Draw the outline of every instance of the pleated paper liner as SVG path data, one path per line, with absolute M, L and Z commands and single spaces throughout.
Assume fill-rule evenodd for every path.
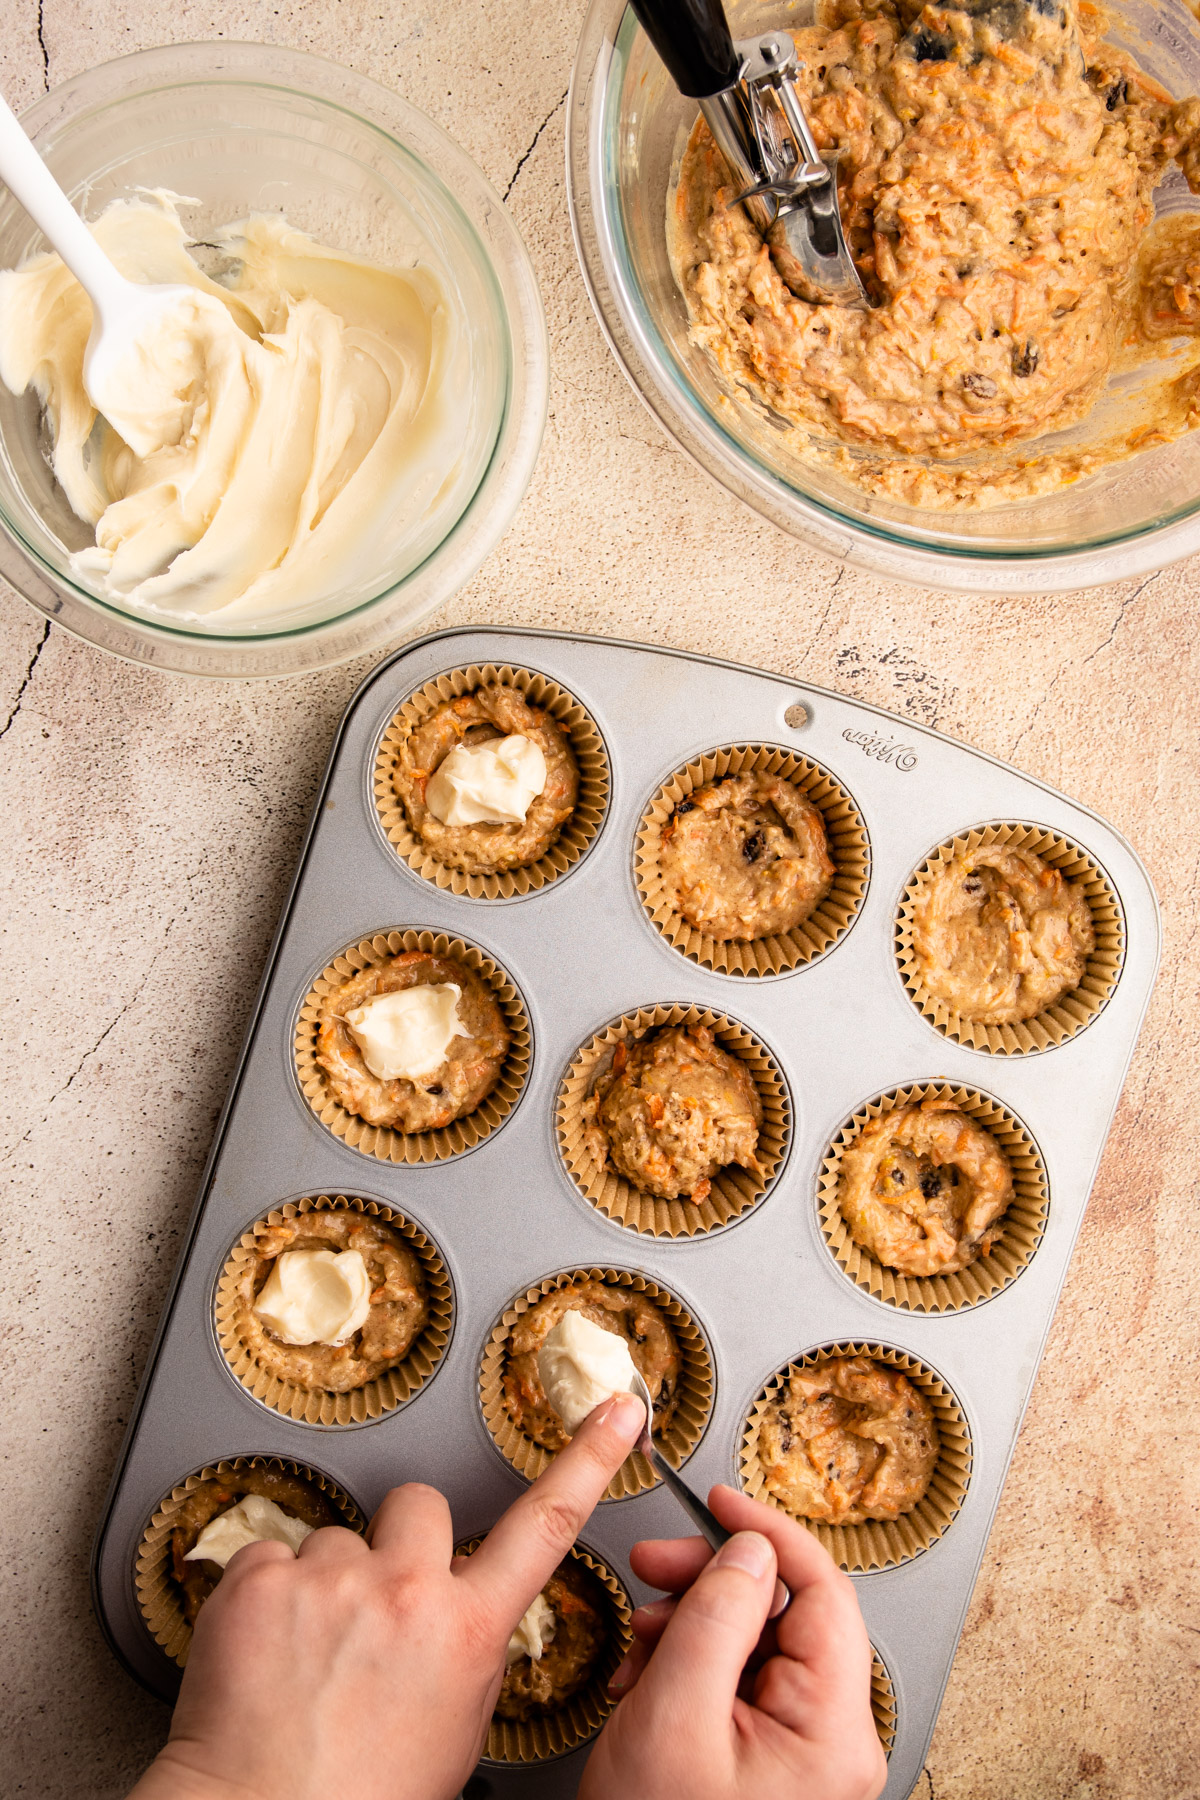
M 880 1344 L 854 1341 L 823 1345 L 805 1354 L 773 1375 L 753 1405 L 745 1427 L 740 1456 L 740 1480 L 745 1491 L 782 1511 L 787 1511 L 767 1490 L 759 1457 L 759 1433 L 766 1407 L 779 1395 L 795 1372 L 841 1357 L 865 1356 L 900 1369 L 930 1402 L 940 1438 L 940 1454 L 925 1495 L 912 1511 L 893 1521 L 869 1521 L 856 1525 L 834 1525 L 799 1517 L 845 1571 L 860 1572 L 887 1568 L 913 1560 L 945 1533 L 960 1509 L 969 1483 L 972 1463 L 971 1439 L 966 1419 L 952 1391 L 939 1375 L 910 1354 Z
M 435 1162 L 471 1149 L 497 1128 L 514 1108 L 527 1076 L 531 1057 L 531 1028 L 517 988 L 503 969 L 478 949 L 446 934 L 416 929 L 396 929 L 375 934 L 349 946 L 324 969 L 301 1005 L 294 1040 L 295 1065 L 302 1092 L 319 1121 L 347 1145 L 382 1162 L 418 1164 Z M 492 988 L 511 1036 L 509 1049 L 496 1086 L 474 1111 L 439 1129 L 412 1133 L 371 1125 L 342 1106 L 334 1097 L 316 1055 L 321 1006 L 325 996 L 369 966 L 413 950 L 461 960 Z
M 503 1383 L 512 1328 L 524 1312 L 553 1290 L 592 1280 L 630 1289 L 655 1301 L 671 1325 L 679 1343 L 682 1364 L 677 1409 L 666 1437 L 656 1437 L 656 1444 L 673 1468 L 678 1468 L 697 1445 L 709 1421 L 715 1392 L 715 1377 L 711 1353 L 703 1333 L 679 1300 L 667 1289 L 641 1273 L 592 1266 L 551 1275 L 513 1299 L 491 1331 L 482 1356 L 479 1381 L 480 1403 L 486 1427 L 506 1460 L 529 1481 L 535 1480 L 549 1465 L 554 1455 L 520 1429 L 505 1405 Z M 634 1450 L 609 1484 L 605 1497 L 612 1499 L 628 1497 L 657 1486 L 657 1478 L 640 1452 Z
M 607 1684 L 632 1645 L 631 1619 L 632 1609 L 627 1591 L 603 1561 L 581 1543 L 576 1543 L 567 1554 L 594 1575 L 609 1604 L 607 1610 L 608 1640 L 586 1684 L 560 1707 L 526 1721 L 508 1720 L 494 1714 L 483 1750 L 483 1760 L 503 1764 L 527 1764 L 552 1760 L 581 1746 L 596 1735 L 615 1706 L 607 1694 Z M 477 1537 L 455 1546 L 455 1555 L 470 1556 L 484 1539 Z
M 695 1005 L 663 1004 L 628 1013 L 599 1032 L 575 1055 L 561 1085 L 556 1108 L 557 1137 L 566 1168 L 584 1197 L 615 1222 L 646 1235 L 674 1237 L 700 1235 L 743 1215 L 766 1196 L 786 1157 L 791 1126 L 791 1105 L 782 1071 L 764 1045 L 743 1025 L 720 1012 Z M 717 1044 L 748 1067 L 763 1105 L 763 1120 L 757 1152 L 765 1173 L 761 1179 L 739 1165 L 729 1164 L 713 1178 L 709 1196 L 697 1205 L 686 1196 L 668 1201 L 642 1192 L 605 1162 L 598 1163 L 587 1143 L 582 1109 L 598 1076 L 608 1067 L 617 1043 L 633 1041 L 659 1025 L 697 1024 L 711 1028 Z
M 215 1322 L 219 1346 L 234 1375 L 254 1398 L 283 1415 L 299 1422 L 324 1426 L 358 1424 L 375 1419 L 405 1404 L 428 1380 L 445 1352 L 452 1328 L 453 1302 L 450 1278 L 442 1258 L 427 1235 L 398 1212 L 380 1202 L 355 1197 L 322 1195 L 284 1204 L 244 1231 L 232 1250 L 217 1284 Z M 424 1275 L 430 1315 L 402 1361 L 357 1389 L 341 1392 L 289 1383 L 257 1364 L 253 1349 L 238 1335 L 239 1290 L 257 1261 L 257 1243 L 260 1232 L 315 1211 L 354 1211 L 393 1227 L 417 1257 Z
M 186 1663 L 193 1629 L 184 1616 L 181 1599 L 171 1574 L 171 1535 L 179 1510 L 189 1495 L 202 1483 L 231 1477 L 248 1468 L 270 1469 L 301 1478 L 321 1491 L 350 1529 L 362 1533 L 367 1521 L 352 1498 L 325 1474 L 284 1456 L 241 1456 L 211 1464 L 190 1475 L 161 1500 L 144 1532 L 135 1561 L 134 1584 L 140 1613 L 156 1643 L 182 1668 Z
M 886 1758 L 890 1756 L 895 1740 L 897 1711 L 894 1688 L 888 1671 L 877 1651 L 872 1646 L 871 1707 L 878 1736 Z
M 895 923 L 895 953 L 909 997 L 935 1028 L 952 1041 L 973 1049 L 1003 1055 L 1039 1052 L 1061 1045 L 1092 1022 L 1114 992 L 1124 959 L 1125 933 L 1122 909 L 1115 888 L 1098 862 L 1085 850 L 1059 834 L 1030 823 L 1000 822 L 982 825 L 944 842 L 913 872 L 905 889 Z M 916 898 L 934 874 L 958 857 L 998 844 L 1028 850 L 1082 888 L 1090 909 L 1095 933 L 1095 948 L 1088 958 L 1081 983 L 1051 1006 L 1027 1020 L 1010 1025 L 975 1022 L 957 1013 L 923 987 L 911 936 Z
M 665 940 L 691 960 L 718 973 L 740 976 L 771 976 L 797 969 L 830 949 L 849 929 L 865 897 L 870 873 L 870 843 L 865 823 L 851 795 L 821 765 L 788 749 L 759 745 L 735 745 L 713 750 L 685 765 L 660 787 L 640 821 L 635 854 L 635 873 L 643 907 Z M 678 910 L 660 869 L 661 835 L 676 806 L 698 788 L 721 776 L 750 772 L 780 775 L 797 787 L 822 814 L 835 873 L 831 889 L 809 918 L 789 932 L 743 942 L 718 940 L 696 929 Z
M 406 700 L 383 733 L 374 768 L 374 794 L 380 820 L 391 845 L 413 871 L 445 890 L 478 899 L 512 898 L 534 892 L 556 879 L 581 858 L 600 828 L 608 804 L 610 778 L 607 754 L 599 731 L 589 712 L 562 686 L 536 671 L 489 663 L 452 670 L 425 684 Z M 440 705 L 490 684 L 517 688 L 528 704 L 546 712 L 565 733 L 579 769 L 579 790 L 575 809 L 546 853 L 532 864 L 491 874 L 467 873 L 440 862 L 412 830 L 394 781 L 401 745 Z
M 1029 1131 L 1009 1109 L 980 1091 L 936 1080 L 889 1090 L 859 1108 L 837 1134 L 822 1164 L 818 1179 L 819 1220 L 823 1236 L 840 1267 L 871 1297 L 908 1310 L 939 1314 L 959 1310 L 989 1299 L 1013 1282 L 1035 1253 L 1044 1231 L 1048 1202 L 1048 1179 L 1043 1159 Z M 1013 1198 L 1001 1221 L 1002 1231 L 987 1257 L 980 1256 L 964 1271 L 932 1277 L 909 1277 L 879 1262 L 871 1252 L 855 1243 L 840 1209 L 841 1158 L 869 1120 L 935 1098 L 947 1100 L 992 1135 L 1007 1158 L 1013 1178 Z

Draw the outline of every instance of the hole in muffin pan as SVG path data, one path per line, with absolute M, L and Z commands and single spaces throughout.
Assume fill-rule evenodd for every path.
M 218 1350 L 241 1390 L 257 1403 L 299 1424 L 333 1428 L 375 1423 L 408 1404 L 428 1385 L 442 1363 L 453 1335 L 455 1312 L 453 1285 L 447 1264 L 430 1236 L 395 1207 L 371 1197 L 321 1194 L 284 1202 L 253 1220 L 232 1244 L 217 1281 L 213 1303 L 213 1324 Z M 241 1282 L 254 1261 L 257 1235 L 268 1227 L 324 1212 L 357 1213 L 393 1227 L 419 1261 L 429 1301 L 429 1315 L 403 1360 L 363 1385 L 342 1391 L 312 1387 L 285 1380 L 262 1367 L 238 1331 L 238 1298 Z
M 790 1092 L 780 1061 L 758 1035 L 737 1020 L 715 1009 L 681 1003 L 662 1003 L 622 1015 L 598 1031 L 574 1054 L 559 1086 L 555 1109 L 556 1140 L 565 1169 L 582 1197 L 614 1223 L 640 1234 L 675 1239 L 705 1235 L 748 1215 L 768 1197 L 779 1181 L 791 1147 L 793 1114 Z M 618 1043 L 634 1041 L 657 1027 L 691 1024 L 710 1029 L 718 1046 L 743 1063 L 750 1072 L 764 1112 L 757 1153 L 763 1177 L 732 1163 L 713 1176 L 710 1195 L 697 1205 L 688 1196 L 667 1200 L 644 1193 L 606 1162 L 600 1165 L 587 1142 L 583 1109 L 597 1076 L 607 1068 Z
M 322 1493 L 348 1528 L 360 1533 L 366 1531 L 367 1517 L 348 1493 L 321 1470 L 286 1456 L 257 1454 L 236 1456 L 204 1465 L 182 1479 L 158 1503 L 140 1535 L 135 1558 L 134 1583 L 137 1606 L 146 1629 L 165 1654 L 181 1668 L 186 1665 L 193 1628 L 184 1615 L 183 1605 L 171 1572 L 171 1536 L 182 1505 L 197 1488 L 207 1482 L 236 1476 L 240 1471 L 252 1468 L 295 1476 L 313 1485 Z
M 947 1039 L 969 1049 L 1001 1056 L 1031 1054 L 1059 1047 L 1090 1025 L 1105 1007 L 1118 984 L 1125 956 L 1126 940 L 1123 910 L 1114 884 L 1095 856 L 1070 839 L 1034 823 L 994 820 L 943 840 L 916 866 L 906 882 L 895 918 L 893 952 L 906 993 L 925 1019 Z M 997 1024 L 973 1021 L 958 1013 L 923 986 L 913 943 L 914 903 L 928 879 L 955 859 L 997 844 L 1031 851 L 1069 880 L 1081 885 L 1090 910 L 1096 939 L 1080 983 L 1052 1005 L 1025 1021 Z
M 415 928 L 380 931 L 348 945 L 327 965 L 311 985 L 299 1007 L 293 1037 L 295 1071 L 302 1094 L 313 1114 L 334 1136 L 359 1153 L 382 1162 L 412 1166 L 429 1165 L 475 1148 L 509 1119 L 526 1087 L 532 1055 L 532 1031 L 528 1011 L 513 979 L 501 965 L 477 947 L 447 933 Z M 341 1105 L 331 1093 L 325 1071 L 317 1061 L 317 1036 L 323 997 L 373 963 L 382 963 L 409 950 L 458 959 L 480 976 L 494 992 L 510 1034 L 510 1045 L 495 1086 L 475 1110 L 439 1129 L 408 1133 L 392 1128 L 370 1125 Z
M 716 1393 L 715 1365 L 708 1335 L 688 1306 L 669 1288 L 639 1271 L 591 1265 L 571 1268 L 546 1277 L 513 1297 L 488 1332 L 479 1362 L 478 1395 L 484 1426 L 494 1447 L 517 1472 L 531 1482 L 548 1467 L 555 1454 L 536 1442 L 517 1424 L 505 1405 L 503 1386 L 512 1329 L 520 1317 L 551 1291 L 592 1280 L 645 1295 L 662 1309 L 679 1342 L 682 1363 L 677 1413 L 665 1438 L 657 1438 L 657 1446 L 673 1468 L 680 1468 L 698 1445 L 710 1421 Z M 659 1486 L 659 1480 L 642 1454 L 634 1450 L 610 1482 L 604 1498 L 618 1501 Z
M 818 1222 L 824 1241 L 841 1270 L 864 1292 L 890 1306 L 933 1314 L 955 1312 L 983 1303 L 1009 1288 L 1033 1258 L 1044 1234 L 1049 1205 L 1049 1183 L 1044 1159 L 1031 1132 L 1010 1108 L 982 1091 L 943 1079 L 904 1085 L 881 1092 L 854 1111 L 834 1135 L 817 1175 Z M 930 1277 L 907 1276 L 881 1263 L 871 1252 L 854 1241 L 840 1210 L 839 1193 L 842 1156 L 869 1121 L 931 1098 L 945 1098 L 994 1137 L 1007 1158 L 1013 1177 L 1013 1198 L 1002 1218 L 1002 1231 L 989 1256 L 980 1256 L 962 1272 Z
M 643 808 L 634 849 L 634 879 L 644 911 L 663 940 L 694 964 L 720 975 L 765 978 L 790 974 L 821 958 L 845 938 L 860 913 L 869 886 L 871 863 L 870 839 L 863 814 L 848 789 L 821 764 L 790 749 L 764 744 L 737 744 L 713 749 L 681 766 L 660 785 Z M 694 927 L 677 909 L 659 865 L 663 830 L 678 805 L 697 789 L 724 776 L 755 772 L 780 776 L 795 785 L 821 813 L 835 872 L 831 889 L 806 920 L 788 932 L 744 941 L 715 939 Z
M 759 1434 L 764 1412 L 796 1372 L 837 1358 L 864 1356 L 900 1370 L 930 1403 L 939 1434 L 940 1453 L 925 1494 L 915 1507 L 894 1521 L 886 1520 L 836 1526 L 788 1513 L 817 1537 L 842 1569 L 856 1574 L 900 1566 L 925 1553 L 949 1530 L 962 1507 L 970 1483 L 973 1455 L 970 1429 L 963 1408 L 948 1383 L 927 1362 L 905 1351 L 879 1343 L 855 1339 L 827 1343 L 811 1348 L 776 1370 L 764 1383 L 746 1414 L 738 1458 L 738 1479 L 744 1491 L 781 1511 L 789 1512 L 766 1488 L 764 1471 L 759 1458 Z
M 548 1762 L 579 1748 L 597 1734 L 616 1704 L 607 1696 L 607 1684 L 633 1644 L 630 1622 L 633 1609 L 626 1587 L 601 1557 L 579 1540 L 569 1550 L 567 1555 L 588 1570 L 596 1579 L 607 1598 L 609 1640 L 588 1682 L 561 1706 L 527 1721 L 507 1720 L 493 1715 L 482 1754 L 483 1763 L 502 1766 Z M 485 1533 L 455 1543 L 455 1556 L 470 1556 L 481 1546 Z
M 533 669 L 487 663 L 456 668 L 431 679 L 408 696 L 386 724 L 373 758 L 372 787 L 374 810 L 385 838 L 401 862 L 420 877 L 457 896 L 481 900 L 508 900 L 534 895 L 579 864 L 595 843 L 606 817 L 611 791 L 610 761 L 603 737 L 590 711 L 564 686 Z M 442 704 L 494 683 L 516 688 L 530 705 L 545 711 L 565 732 L 579 769 L 579 790 L 575 808 L 544 855 L 527 865 L 492 873 L 468 873 L 438 860 L 412 829 L 394 778 L 400 749 L 408 736 Z

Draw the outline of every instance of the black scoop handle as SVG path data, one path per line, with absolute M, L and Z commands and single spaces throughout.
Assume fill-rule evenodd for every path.
M 721 0 L 631 0 L 632 8 L 682 95 L 693 98 L 706 98 L 732 86 L 738 79 L 739 64 Z

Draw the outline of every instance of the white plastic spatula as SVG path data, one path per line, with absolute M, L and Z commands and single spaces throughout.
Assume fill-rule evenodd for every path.
M 120 274 L 67 199 L 6 102 L 0 96 L 0 176 L 86 291 L 93 307 L 93 322 L 84 358 L 83 381 L 89 399 L 139 457 L 148 455 L 165 443 L 176 442 L 182 428 L 186 389 L 194 378 L 195 364 L 188 342 L 187 324 L 202 307 L 221 304 L 185 284 L 139 284 Z

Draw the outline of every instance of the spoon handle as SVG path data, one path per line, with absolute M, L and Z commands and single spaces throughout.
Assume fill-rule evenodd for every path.
M 708 1507 L 680 1476 L 671 1467 L 652 1445 L 649 1458 L 656 1472 L 674 1495 L 713 1550 L 719 1549 L 734 1535 L 723 1527 Z M 645 1441 L 639 1447 L 646 1453 Z
M 127 285 L 62 191 L 6 101 L 0 95 L 0 177 L 88 293 L 97 311 L 119 304 L 121 294 Z

